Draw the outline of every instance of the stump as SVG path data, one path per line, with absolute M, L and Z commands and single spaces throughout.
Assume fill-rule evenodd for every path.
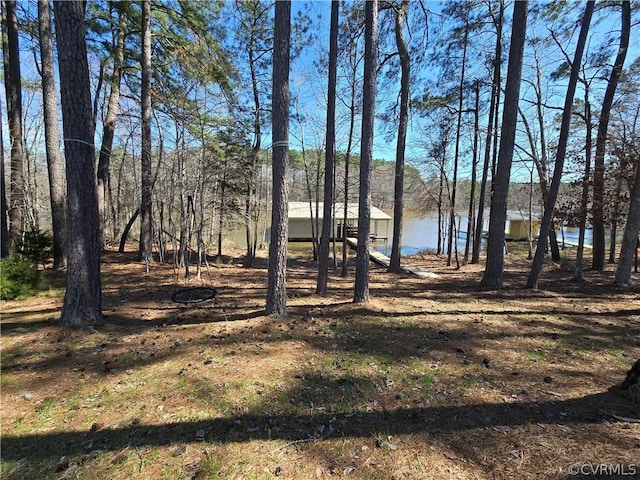
M 619 389 L 621 393 L 632 401 L 636 403 L 640 403 L 640 359 L 635 362 L 635 363 L 629 371 L 627 372 L 625 380 L 620 384 Z

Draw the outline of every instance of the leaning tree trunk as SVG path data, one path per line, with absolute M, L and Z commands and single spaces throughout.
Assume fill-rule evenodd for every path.
M 59 323 L 68 326 L 85 326 L 102 321 L 101 300 L 100 256 L 101 249 L 94 161 L 95 155 L 91 95 L 85 34 L 84 1 L 55 2 L 55 14 L 64 138 L 67 178 L 67 192 L 68 230 L 74 234 L 67 237 L 67 287 Z
M 559 190 L 568 140 L 573 102 L 584 50 L 595 2 L 591 0 L 587 4 L 582 21 L 581 28 L 571 69 L 571 73 L 566 95 L 557 149 L 553 178 L 545 202 L 545 207 L 540 229 L 539 238 L 530 274 L 526 285 L 531 288 L 537 288 L 538 278 L 542 268 L 547 241 L 552 222 L 553 211 Z

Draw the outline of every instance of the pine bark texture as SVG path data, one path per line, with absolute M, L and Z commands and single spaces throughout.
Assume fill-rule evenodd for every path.
M 635 178 L 629 210 L 624 234 L 621 247 L 620 256 L 616 270 L 615 279 L 615 284 L 627 286 L 632 284 L 631 273 L 634 262 L 635 252 L 638 245 L 638 236 L 640 232 L 640 165 L 637 165 Z
M 4 161 L 0 161 L 0 239 L 0 259 L 9 256 L 9 245 L 8 222 L 8 207 L 7 203 Z M 2 128 L 0 128 L 0 159 L 4 159 L 4 148 Z M 2 115 L 1 101 L 0 104 L 0 118 Z
M 287 317 L 286 299 L 286 272 L 288 229 L 288 189 L 287 180 L 288 158 L 289 116 L 289 79 L 290 57 L 291 4 L 289 0 L 276 1 L 275 12 L 272 100 L 273 150 L 273 185 L 271 235 L 270 239 L 266 314 L 278 317 Z
M 361 135 L 361 148 L 360 169 L 358 234 L 355 285 L 353 302 L 364 302 L 370 301 L 369 284 L 369 240 L 371 213 L 371 175 L 373 148 L 376 84 L 376 79 L 378 40 L 378 0 L 366 1 L 365 8 L 365 41 L 362 120 Z
M 597 132 L 594 162 L 593 197 L 593 204 L 592 208 L 593 216 L 593 234 L 592 269 L 598 271 L 604 270 L 605 261 L 605 242 L 604 203 L 605 177 L 606 168 L 604 160 L 607 142 L 607 133 L 611 109 L 628 50 L 631 25 L 631 8 L 630 1 L 624 0 L 622 4 L 622 25 L 619 49 L 604 96 Z
M 94 130 L 85 34 L 84 1 L 59 1 L 54 3 L 59 69 L 67 179 L 67 210 L 68 230 L 74 234 L 67 237 L 67 286 L 60 321 L 61 325 L 83 327 L 102 321 L 100 263 L 100 242 L 96 187 L 95 166 Z
M 333 203 L 335 156 L 335 127 L 337 68 L 339 20 L 339 1 L 333 1 L 331 7 L 329 63 L 328 88 L 327 119 L 325 150 L 324 193 L 323 216 L 322 232 L 319 247 L 319 261 L 316 293 L 323 295 L 327 293 L 329 262 L 329 245 L 333 230 Z
M 569 131 L 572 114 L 572 109 L 580 71 L 582 59 L 595 2 L 592 0 L 587 2 L 585 12 L 583 16 L 580 32 L 572 65 L 564 106 L 556 154 L 554 172 L 549 190 L 545 199 L 544 213 L 542 218 L 537 246 L 527 284 L 528 288 L 537 288 L 539 275 L 542 269 L 548 236 L 551 229 L 553 214 L 560 186 L 569 135 Z
M 398 135 L 396 149 L 394 192 L 394 214 L 392 247 L 390 260 L 389 271 L 399 273 L 401 268 L 401 253 L 404 198 L 404 176 L 406 143 L 409 115 L 410 87 L 410 55 L 404 37 L 404 24 L 409 4 L 409 0 L 404 0 L 395 15 L 395 35 L 396 45 L 399 55 L 401 68 L 400 95 L 400 111 L 398 127 Z
M 54 252 L 53 265 L 54 269 L 66 268 L 66 252 L 67 232 L 66 209 L 66 177 L 64 163 L 60 148 L 60 141 L 57 111 L 58 106 L 55 78 L 53 48 L 53 35 L 51 25 L 51 13 L 48 0 L 38 0 L 38 17 L 43 98 L 43 105 L 45 140 L 51 210 L 52 215 L 53 247 Z
M 143 31 L 141 99 L 142 121 L 141 183 L 141 204 L 140 215 L 141 225 L 139 247 L 141 261 L 148 265 L 152 258 L 152 183 L 151 160 L 151 93 L 150 89 L 151 69 L 151 0 L 142 0 L 142 21 Z
M 504 104 L 500 144 L 494 182 L 494 189 L 491 204 L 486 266 L 481 285 L 494 289 L 502 288 L 503 283 L 505 228 L 507 213 L 507 201 L 515 139 L 519 96 L 525 40 L 528 8 L 528 1 L 517 1 L 514 5 L 513 21 Z
M 7 110 L 11 148 L 10 153 L 10 184 L 8 209 L 9 223 L 9 248 L 11 254 L 15 252 L 24 227 L 24 198 L 25 194 L 24 183 L 24 150 L 22 140 L 23 135 L 22 114 L 21 76 L 19 50 L 18 25 L 15 1 L 3 1 L 4 12 L 3 19 L 3 53 Z

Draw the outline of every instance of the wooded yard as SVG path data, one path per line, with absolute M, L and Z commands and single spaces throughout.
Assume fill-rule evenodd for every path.
M 91 331 L 63 329 L 54 324 L 60 312 L 64 282 L 60 273 L 47 275 L 48 288 L 32 299 L 2 303 L 2 478 L 164 479 L 313 478 L 506 479 L 575 478 L 576 466 L 619 465 L 639 469 L 640 407 L 608 389 L 621 382 L 640 352 L 640 288 L 614 288 L 612 268 L 586 273 L 585 283 L 571 282 L 572 265 L 545 265 L 539 290 L 523 290 L 529 262 L 513 254 L 507 255 L 506 288 L 498 292 L 480 288 L 481 266 L 444 267 L 444 258 L 427 255 L 406 260 L 440 275 L 430 280 L 390 274 L 371 266 L 371 303 L 352 303 L 353 279 L 331 275 L 327 297 L 314 295 L 317 266 L 303 255 L 289 258 L 289 318 L 279 319 L 263 316 L 267 273 L 265 257 L 253 268 L 240 267 L 241 257 L 230 256 L 213 266 L 203 285 L 218 288 L 218 301 L 187 306 L 171 302 L 171 294 L 185 283 L 170 266 L 153 264 L 148 275 L 132 254 L 108 253 L 103 257 L 104 323 Z

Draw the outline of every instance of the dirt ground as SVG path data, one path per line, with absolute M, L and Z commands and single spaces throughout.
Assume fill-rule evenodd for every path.
M 370 303 L 353 304 L 353 265 L 347 278 L 331 273 L 328 296 L 315 295 L 316 264 L 303 253 L 291 256 L 288 268 L 288 318 L 281 319 L 264 316 L 267 269 L 264 251 L 253 268 L 243 268 L 239 250 L 226 249 L 227 256 L 211 263 L 200 278 L 186 279 L 170 265 L 152 264 L 148 274 L 131 253 L 106 252 L 103 258 L 104 323 L 89 331 L 62 329 L 55 324 L 62 302 L 64 279 L 49 270 L 45 289 L 35 298 L 2 303 L 1 449 L 3 479 L 81 478 L 86 479 L 268 479 L 272 478 L 443 479 L 640 478 L 640 407 L 612 389 L 640 355 L 640 287 L 613 287 L 614 265 L 601 272 L 585 271 L 585 282 L 571 282 L 573 267 L 570 252 L 559 265 L 546 263 L 538 290 L 523 289 L 530 262 L 518 254 L 506 255 L 505 289 L 491 292 L 480 287 L 483 266 L 447 267 L 445 258 L 420 254 L 404 260 L 438 275 L 434 279 L 392 274 L 371 265 Z M 178 304 L 170 299 L 178 289 L 197 286 L 216 287 L 217 299 L 195 304 Z

